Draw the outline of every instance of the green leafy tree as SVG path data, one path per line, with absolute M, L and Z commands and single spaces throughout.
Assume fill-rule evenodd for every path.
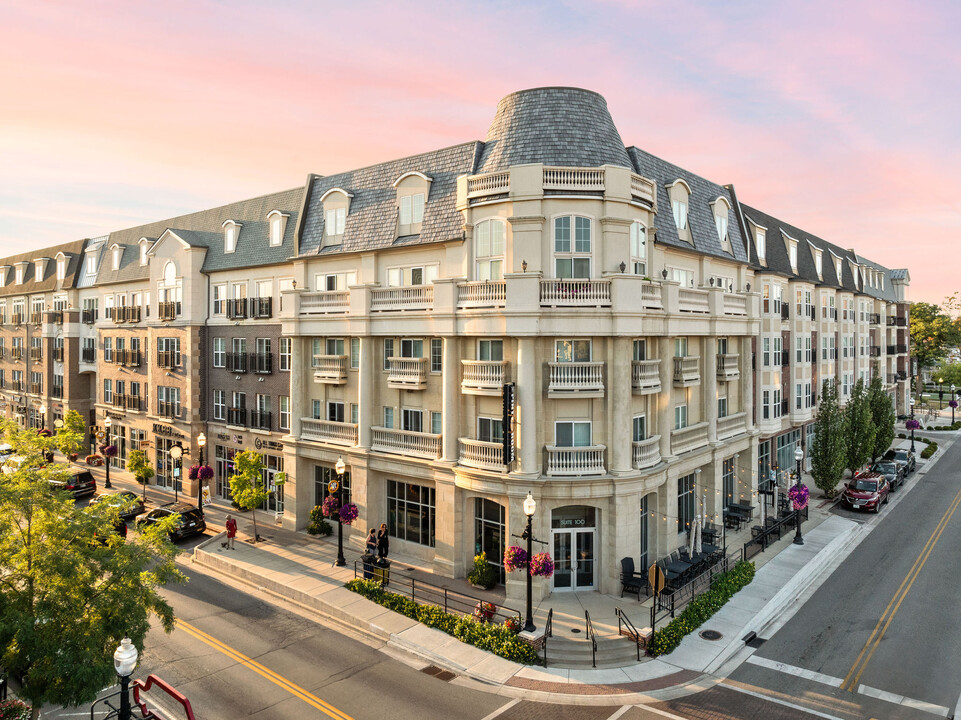
M 890 446 L 894 439 L 896 414 L 891 398 L 885 391 L 880 377 L 879 370 L 876 365 L 872 379 L 867 391 L 867 398 L 874 430 L 874 436 L 871 454 L 872 462 L 882 455 Z
M 863 380 L 859 378 L 854 384 L 850 398 L 845 408 L 845 413 L 847 417 L 846 429 L 847 435 L 847 466 L 853 474 L 871 458 L 874 446 L 875 430 L 872 421 L 871 407 Z
M 917 359 L 919 369 L 932 367 L 945 357 L 949 348 L 957 346 L 961 340 L 961 321 L 952 318 L 937 305 L 921 302 L 911 304 L 910 315 L 910 330 L 911 352 Z M 918 392 L 921 392 L 919 371 L 918 378 Z
M 102 505 L 79 509 L 69 492 L 51 492 L 49 482 L 66 477 L 68 466 L 57 462 L 42 466 L 36 461 L 49 446 L 34 434 L 7 427 L 7 437 L 14 439 L 15 452 L 25 459 L 16 468 L 8 465 L 0 476 L 0 664 L 11 674 L 22 678 L 20 696 L 30 702 L 36 719 L 43 704 L 70 706 L 92 702 L 101 690 L 115 681 L 112 653 L 126 635 L 141 649 L 153 614 L 168 633 L 173 629 L 173 610 L 158 591 L 162 585 L 185 580 L 175 565 L 176 548 L 165 539 L 168 528 L 161 525 L 125 542 L 113 530 L 119 519 L 118 509 Z
M 267 488 L 264 478 L 262 456 L 258 453 L 249 450 L 238 454 L 234 457 L 235 473 L 229 479 L 230 488 L 234 502 L 243 509 L 252 511 L 254 530 L 254 540 L 259 540 L 256 521 L 256 509 L 265 503 L 270 496 L 270 492 Z
M 847 462 L 847 419 L 845 411 L 840 407 L 836 380 L 827 380 L 823 382 L 814 427 L 814 438 L 810 451 L 812 467 L 812 476 L 818 488 L 822 490 L 827 497 L 832 497 L 838 484 L 842 478 Z
M 931 374 L 934 378 L 943 381 L 945 392 L 948 393 L 952 384 L 961 389 L 961 363 L 943 363 Z
M 143 487 L 143 496 L 146 500 L 146 487 L 149 479 L 153 477 L 155 472 L 149 461 L 145 452 L 140 450 L 132 450 L 128 454 L 126 469 L 134 475 L 138 483 L 141 483 Z
M 63 420 L 63 426 L 57 430 L 54 440 L 58 450 L 68 456 L 74 453 L 78 453 L 83 446 L 87 433 L 87 425 L 80 413 L 75 410 L 69 410 Z

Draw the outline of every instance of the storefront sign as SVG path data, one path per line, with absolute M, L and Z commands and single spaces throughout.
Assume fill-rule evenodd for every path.
M 171 427 L 155 423 L 153 425 L 153 432 L 158 435 L 180 439 L 184 438 L 183 434 Z
M 562 529 L 564 527 L 585 526 L 585 518 L 578 518 L 574 519 L 568 518 L 563 518 L 559 520 L 559 525 Z
M 283 451 L 283 444 L 279 442 L 269 440 L 265 440 L 258 437 L 255 440 L 255 449 L 270 449 Z
M 217 433 L 216 436 L 217 439 L 225 441 L 229 441 L 230 437 L 230 435 L 226 433 Z
M 124 420 L 125 416 L 122 414 L 110 412 L 107 412 L 106 415 L 115 420 Z

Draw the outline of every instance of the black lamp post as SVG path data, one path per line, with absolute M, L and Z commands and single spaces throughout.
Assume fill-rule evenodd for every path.
M 915 452 L 915 438 L 914 434 L 915 428 L 914 413 L 915 399 L 911 398 L 909 401 L 910 408 L 911 432 L 911 446 L 910 450 L 913 455 Z
M 956 395 L 956 387 L 953 383 L 951 386 L 951 401 L 948 403 L 951 405 L 952 413 L 952 426 L 955 422 L 955 407 L 957 406 Z
M 943 378 L 938 377 L 939 395 L 939 410 L 943 408 Z
M 794 455 L 796 462 L 796 488 L 799 493 L 801 486 L 801 467 L 803 456 L 803 451 L 799 443 L 796 447 Z M 796 545 L 802 545 L 804 544 L 801 532 L 801 509 L 795 509 L 796 519 L 796 533 L 793 542 Z
M 175 502 L 179 501 L 179 492 L 180 470 L 178 463 L 179 460 L 182 468 L 183 447 L 179 442 L 170 448 L 169 453 L 174 462 L 173 473 L 173 482 L 175 493 Z
M 336 566 L 342 567 L 346 565 L 343 549 L 343 524 L 340 514 L 340 510 L 343 506 L 343 476 L 346 466 L 342 458 L 340 456 L 335 465 L 335 470 L 338 476 L 335 490 L 338 494 L 338 554 L 336 562 Z
M 524 512 L 527 517 L 527 525 L 521 537 L 526 540 L 527 544 L 526 550 L 528 559 L 527 566 L 526 611 L 526 621 L 523 630 L 527 632 L 532 632 L 536 629 L 533 620 L 532 583 L 532 576 L 531 565 L 533 534 L 532 529 L 532 519 L 536 509 L 536 502 L 529 490 L 528 497 L 524 500 L 523 507 Z
M 131 720 L 132 716 L 129 694 L 129 680 L 136 666 L 138 658 L 138 651 L 129 638 L 124 638 L 114 654 L 114 666 L 120 681 L 120 706 L 117 712 L 117 720 Z
M 104 485 L 105 489 L 113 489 L 110 480 L 110 457 L 104 453 L 105 457 L 104 460 L 106 477 Z M 108 446 L 111 444 L 110 429 L 112 425 L 112 420 L 108 415 L 104 420 L 104 424 L 106 436 L 105 441 Z
M 199 468 L 203 469 L 204 463 L 204 449 L 206 442 L 206 435 L 202 432 L 198 435 L 199 457 Z M 200 478 L 198 469 L 197 508 L 203 513 L 203 480 Z

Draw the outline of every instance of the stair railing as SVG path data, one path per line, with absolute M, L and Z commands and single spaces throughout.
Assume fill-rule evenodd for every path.
M 586 632 L 589 639 L 592 645 L 592 667 L 596 668 L 596 661 L 597 641 L 593 626 L 590 618 L 589 611 L 585 610 Z
M 633 640 L 637 651 L 637 660 L 640 661 L 640 650 L 641 640 L 640 635 L 636 628 L 623 611 L 619 608 L 615 607 L 615 613 L 618 619 L 618 635 L 625 634 Z

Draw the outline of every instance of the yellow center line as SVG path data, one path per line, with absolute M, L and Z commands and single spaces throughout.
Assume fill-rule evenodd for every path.
M 176 623 L 178 628 L 240 663 L 317 709 L 336 720 L 353 720 L 352 717 L 266 667 L 185 621 L 178 619 Z
M 854 693 L 864 670 L 880 643 L 893 618 L 944 531 L 948 523 L 961 502 L 961 491 L 959 491 L 942 517 L 910 570 L 882 614 L 868 639 L 840 687 Z

